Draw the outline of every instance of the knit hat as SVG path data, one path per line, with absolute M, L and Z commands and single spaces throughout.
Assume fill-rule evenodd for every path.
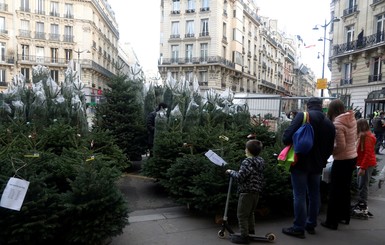
M 310 109 L 318 109 L 322 110 L 322 100 L 319 98 L 315 97 L 311 97 L 307 102 L 307 108 Z

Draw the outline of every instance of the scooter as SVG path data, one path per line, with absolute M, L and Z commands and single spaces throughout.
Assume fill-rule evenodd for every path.
M 228 223 L 228 218 L 227 216 L 229 201 L 233 179 L 231 176 L 229 180 L 229 184 L 226 201 L 224 214 L 222 224 L 222 228 L 218 232 L 218 237 L 222 239 L 226 237 L 226 231 L 228 232 L 230 237 L 233 236 L 240 236 L 240 234 L 235 233 L 231 228 Z M 249 235 L 249 239 L 252 241 L 275 242 L 276 236 L 272 233 L 268 233 L 264 236 Z

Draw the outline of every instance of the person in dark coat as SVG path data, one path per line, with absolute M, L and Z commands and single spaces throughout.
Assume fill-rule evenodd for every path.
M 158 106 L 155 111 L 150 112 L 147 117 L 146 128 L 147 126 L 148 136 L 148 147 L 150 155 L 150 157 L 153 156 L 154 135 L 155 133 L 155 121 L 157 113 L 161 110 L 167 108 L 167 104 L 162 102 L 163 103 L 159 103 Z
M 326 166 L 327 160 L 333 152 L 334 141 L 336 132 L 333 124 L 322 111 L 322 99 L 313 97 L 307 101 L 307 109 L 310 121 L 314 131 L 314 141 L 313 146 L 309 153 L 305 154 L 297 154 L 298 160 L 296 164 L 290 167 L 291 179 L 294 201 L 294 221 L 292 227 L 281 229 L 284 234 L 301 238 L 305 238 L 305 230 L 310 234 L 315 234 L 315 229 L 320 206 L 320 185 L 322 169 Z M 299 112 L 289 126 L 284 132 L 282 140 L 285 145 L 289 145 L 293 143 L 292 137 L 297 130 L 301 127 L 304 116 L 304 112 Z M 307 207 L 307 197 L 309 201 Z

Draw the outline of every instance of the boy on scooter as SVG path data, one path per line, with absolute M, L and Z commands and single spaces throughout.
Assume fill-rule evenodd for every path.
M 246 150 L 245 148 L 246 158 L 241 163 L 239 171 L 230 170 L 229 169 L 225 172 L 238 182 L 238 194 L 239 194 L 237 210 L 237 215 L 240 232 L 240 236 L 233 235 L 231 238 L 231 243 L 242 244 L 249 244 L 249 234 L 251 235 L 255 234 L 254 225 L 255 227 L 254 212 L 258 204 L 259 194 L 262 190 L 263 182 L 264 182 L 263 171 L 265 167 L 265 162 L 259 155 L 263 146 L 261 142 L 257 140 L 249 140 L 246 144 Z

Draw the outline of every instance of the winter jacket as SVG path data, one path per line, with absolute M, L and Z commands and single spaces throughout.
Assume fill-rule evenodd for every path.
M 264 180 L 263 171 L 265 167 L 265 163 L 262 157 L 253 157 L 251 158 L 247 158 L 242 161 L 240 168 L 238 172 L 233 170 L 230 171 L 229 175 L 235 179 L 238 183 L 238 193 L 258 193 L 262 191 Z
M 357 124 L 354 115 L 354 111 L 349 111 L 339 115 L 335 118 L 333 122 L 335 126 L 336 130 L 336 134 L 333 152 L 333 156 L 334 160 L 342 160 L 353 159 L 357 157 L 356 141 L 357 129 Z
M 323 169 L 326 165 L 328 159 L 332 153 L 335 135 L 335 128 L 333 124 L 325 115 L 322 111 L 322 107 L 320 105 L 316 105 L 308 104 L 308 110 L 310 122 L 313 128 L 314 132 L 314 141 L 313 146 L 309 153 L 305 154 L 297 154 L 298 160 L 295 165 L 290 167 L 291 170 L 296 169 L 304 171 L 308 173 L 317 173 L 321 174 Z M 291 123 L 289 127 L 284 132 L 282 140 L 284 145 L 289 145 L 293 143 L 292 138 L 294 134 L 302 124 L 304 116 L 304 112 L 299 112 Z
M 364 142 L 360 142 L 360 137 L 357 143 L 357 155 L 358 153 L 357 162 L 357 166 L 361 168 L 366 170 L 368 167 L 372 166 L 376 166 L 376 162 L 375 149 L 376 139 L 374 135 L 369 131 L 365 132 L 362 133 L 365 135 L 365 140 Z

